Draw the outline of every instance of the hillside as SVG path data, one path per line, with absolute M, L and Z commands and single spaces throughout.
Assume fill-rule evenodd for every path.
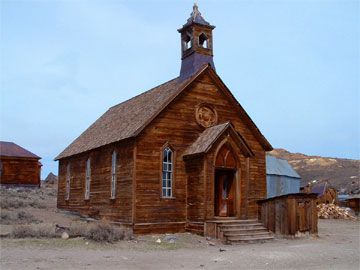
M 301 184 L 306 184 L 315 180 L 314 187 L 322 185 L 327 181 L 332 186 L 343 192 L 349 192 L 353 190 L 358 189 L 360 185 L 359 176 L 360 160 L 356 160 L 336 158 L 331 158 L 316 156 L 310 156 L 299 153 L 292 153 L 282 149 L 275 149 L 267 154 L 286 159 L 302 178 L 301 180 Z

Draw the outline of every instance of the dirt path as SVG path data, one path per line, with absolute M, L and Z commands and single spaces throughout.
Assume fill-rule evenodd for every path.
M 141 237 L 142 241 L 135 243 L 122 242 L 115 245 L 101 245 L 80 239 L 63 240 L 59 239 L 43 239 L 39 240 L 27 239 L 16 240 L 12 239 L 1 240 L 0 269 L 151 269 L 356 269 L 360 269 L 359 250 L 359 221 L 319 220 L 319 237 L 293 240 L 279 239 L 269 243 L 232 246 L 225 246 L 219 243 L 211 247 L 204 238 L 187 234 L 178 235 L 179 239 L 173 245 L 164 241 L 160 244 L 155 243 L 156 237 L 149 236 Z M 226 252 L 219 252 L 220 247 L 226 248 Z

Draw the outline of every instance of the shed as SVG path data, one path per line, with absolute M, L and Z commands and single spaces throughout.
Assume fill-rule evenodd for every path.
M 310 191 L 311 193 L 315 193 L 319 195 L 318 196 L 317 202 L 318 204 L 322 203 L 329 204 L 329 203 L 338 204 L 338 197 L 337 192 L 335 188 L 330 186 L 326 183 L 324 185 L 312 188 Z
M 38 156 L 18 145 L 12 142 L 8 142 L 0 141 L 0 183 L 3 185 L 13 185 L 29 187 L 40 187 L 40 182 L 41 168 L 42 164 L 38 161 L 42 158 Z
M 270 198 L 287 194 L 294 193 L 300 193 L 300 182 L 301 178 L 294 169 L 290 166 L 286 160 L 272 156 L 266 155 L 266 175 L 267 183 L 267 198 Z

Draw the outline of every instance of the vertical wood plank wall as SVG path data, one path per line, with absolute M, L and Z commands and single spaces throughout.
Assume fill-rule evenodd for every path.
M 318 219 L 317 212 L 316 199 L 317 195 L 315 194 L 295 193 L 297 194 L 289 194 L 259 201 L 260 207 L 260 219 L 266 228 L 278 235 L 293 236 L 298 232 L 316 234 L 318 231 L 317 223 Z

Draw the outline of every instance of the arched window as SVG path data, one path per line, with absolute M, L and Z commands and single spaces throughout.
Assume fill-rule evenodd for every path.
M 188 49 L 192 47 L 191 40 L 191 36 L 190 34 L 186 34 L 184 38 L 183 39 L 183 48 L 185 52 Z
M 112 155 L 112 162 L 111 179 L 111 199 L 115 199 L 116 195 L 116 175 L 117 155 L 116 151 L 114 151 Z
M 87 159 L 86 174 L 86 179 L 85 196 L 85 200 L 89 200 L 90 194 L 90 190 L 91 174 L 91 167 L 90 158 Z
M 199 40 L 199 45 L 204 48 L 208 48 L 208 38 L 203 32 L 201 35 L 200 33 Z
M 69 200 L 70 196 L 70 162 L 68 162 L 67 167 L 66 183 L 66 200 Z
M 163 156 L 162 175 L 162 197 L 172 197 L 172 184 L 173 174 L 172 176 L 173 168 L 173 154 L 172 150 L 168 147 L 166 147 L 163 151 Z

